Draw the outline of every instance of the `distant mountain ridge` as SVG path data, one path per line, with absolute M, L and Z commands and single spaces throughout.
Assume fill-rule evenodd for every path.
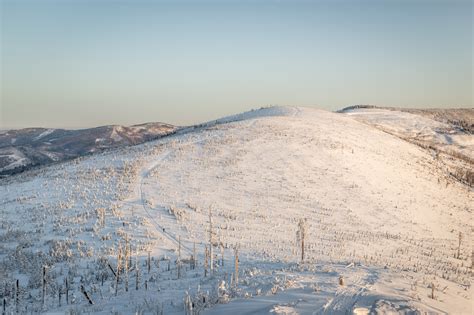
M 12 175 L 34 167 L 62 161 L 102 151 L 108 149 L 134 145 L 159 138 L 173 133 L 177 130 L 176 126 L 163 123 L 147 123 L 130 126 L 111 125 L 78 130 L 35 128 L 29 128 L 14 130 L 7 130 L 0 132 L 0 176 Z

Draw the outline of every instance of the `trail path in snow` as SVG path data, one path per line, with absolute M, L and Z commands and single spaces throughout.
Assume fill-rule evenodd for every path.
M 138 213 L 142 210 L 144 211 L 144 215 L 151 221 L 156 231 L 164 237 L 177 249 L 179 246 L 179 237 L 174 233 L 170 229 L 166 230 L 156 217 L 157 213 L 153 214 L 152 212 L 156 212 L 156 209 L 151 209 L 147 204 L 145 193 L 143 189 L 144 182 L 151 172 L 155 169 L 159 167 L 161 162 L 170 154 L 171 150 L 166 150 L 158 155 L 154 160 L 143 167 L 138 175 L 138 177 L 133 185 L 133 194 L 122 202 L 132 207 L 131 211 L 134 213 Z M 181 248 L 185 250 L 188 254 L 192 254 L 192 250 L 181 241 Z M 166 209 L 160 209 L 164 212 Z

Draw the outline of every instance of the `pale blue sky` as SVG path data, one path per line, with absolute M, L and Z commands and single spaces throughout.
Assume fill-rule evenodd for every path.
M 108 124 L 131 124 L 152 121 L 162 121 L 180 125 L 200 122 L 270 104 L 312 106 L 333 110 L 352 104 L 370 104 L 411 107 L 473 107 L 472 80 L 473 62 L 472 1 L 385 0 L 371 1 L 163 1 L 64 0 L 50 1 L 1 1 L 1 129 L 31 126 L 64 127 L 84 127 Z

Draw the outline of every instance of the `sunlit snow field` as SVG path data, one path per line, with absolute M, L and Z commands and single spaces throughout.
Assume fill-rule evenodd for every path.
M 406 134 L 419 132 L 438 140 L 439 123 L 426 118 L 408 117 L 402 112 L 381 113 L 367 112 L 337 113 L 298 107 L 273 107 L 253 111 L 182 130 L 174 135 L 141 145 L 107 152 L 31 171 L 1 181 L 0 293 L 8 312 L 38 312 L 183 314 L 187 308 L 187 314 L 343 314 L 366 310 L 374 312 L 422 312 L 472 314 L 472 188 L 453 179 L 431 152 L 398 137 L 395 131 Z M 215 269 L 211 275 L 204 276 L 204 246 L 209 244 L 209 215 L 211 219 Z M 130 245 L 128 265 L 117 283 L 116 272 L 119 248 L 125 250 L 125 244 Z M 300 261 L 300 247 L 296 235 L 300 219 L 307 219 L 304 263 Z M 472 155 L 473 137 L 454 137 L 451 143 L 468 156 Z M 234 248 L 239 248 L 239 280 L 234 280 Z M 188 259 L 196 248 L 197 266 L 193 270 Z M 69 285 L 68 302 L 65 296 L 65 280 Z M 89 305 L 81 286 L 94 303 Z M 42 276 L 43 266 L 47 266 L 44 286 Z M 20 288 L 17 299 L 16 278 Z M 388 129 L 375 128 L 375 123 Z

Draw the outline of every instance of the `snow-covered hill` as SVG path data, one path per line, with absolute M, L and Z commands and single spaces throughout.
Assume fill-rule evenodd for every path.
M 472 189 L 449 176 L 438 160 L 427 150 L 362 122 L 350 115 L 297 107 L 271 107 L 225 118 L 153 142 L 95 155 L 14 176 L 1 182 L 0 285 L 0 297 L 5 300 L 7 310 L 34 311 L 45 310 L 63 312 L 182 314 L 186 305 L 193 305 L 194 313 L 228 314 L 337 314 L 373 312 L 422 312 L 472 314 Z M 296 236 L 300 220 L 304 220 L 306 228 L 304 263 Z M 213 270 L 205 272 L 205 248 L 212 230 Z M 234 278 L 234 247 L 239 251 L 239 278 Z M 189 258 L 195 253 L 197 257 L 196 268 Z M 20 287 L 17 307 L 16 290 L 16 278 Z M 66 278 L 69 290 L 66 304 Z M 46 277 L 43 287 L 43 265 Z
M 146 123 L 127 127 L 117 125 L 75 130 L 32 128 L 13 130 L 7 130 L 0 133 L 0 176 L 4 176 L 19 173 L 36 166 L 41 166 L 103 151 L 107 149 L 133 145 L 156 139 L 174 132 L 178 127 L 161 123 Z

